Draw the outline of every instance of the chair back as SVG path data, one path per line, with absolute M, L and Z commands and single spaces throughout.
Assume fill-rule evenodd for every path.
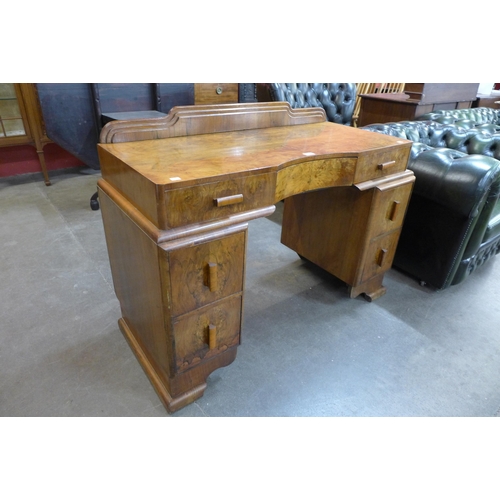
M 287 101 L 294 108 L 322 107 L 325 111 L 329 121 L 345 125 L 351 125 L 356 97 L 356 83 L 270 83 L 268 86 L 269 95 L 272 101 Z

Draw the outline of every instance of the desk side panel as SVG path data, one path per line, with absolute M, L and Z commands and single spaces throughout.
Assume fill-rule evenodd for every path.
M 99 188 L 99 196 L 115 292 L 120 303 L 123 318 L 151 364 L 164 380 L 168 380 L 169 374 L 173 372 L 172 360 L 168 346 L 170 337 L 169 323 L 164 320 L 163 288 L 159 260 L 159 250 L 157 244 L 118 207 L 108 195 Z
M 98 150 L 101 167 L 102 178 L 108 182 L 113 187 L 152 222 L 159 228 L 157 186 L 145 177 L 122 161 L 117 158 L 99 144 Z

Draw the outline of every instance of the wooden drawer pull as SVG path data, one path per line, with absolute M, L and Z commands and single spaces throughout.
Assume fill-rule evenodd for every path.
M 206 275 L 206 280 L 205 285 L 213 292 L 217 291 L 218 287 L 218 279 L 217 272 L 218 268 L 217 263 L 212 262 L 208 262 L 208 272 Z
M 379 267 L 383 267 L 386 257 L 388 252 L 387 249 L 382 248 L 379 253 L 377 261 L 377 263 Z
M 377 166 L 378 169 L 383 171 L 392 166 L 396 164 L 396 161 L 392 160 L 394 161 L 391 161 L 379 164 Z
M 396 220 L 400 205 L 400 201 L 393 201 L 392 207 L 391 209 L 391 213 L 389 217 L 390 222 L 391 221 L 395 221 Z
M 216 348 L 217 343 L 216 342 L 216 326 L 211 324 L 210 324 L 208 328 L 209 336 L 209 340 L 208 345 L 209 343 L 209 349 L 213 349 Z
M 226 197 L 216 198 L 215 197 L 214 202 L 217 207 L 221 207 L 236 204 L 243 202 L 243 196 L 242 194 L 238 194 L 236 195 L 228 196 Z

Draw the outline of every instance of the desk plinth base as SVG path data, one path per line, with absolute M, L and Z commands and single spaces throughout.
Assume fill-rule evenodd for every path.
M 355 298 L 363 293 L 365 298 L 368 302 L 371 302 L 386 294 L 386 287 L 382 285 L 384 274 L 376 276 L 370 280 L 357 286 L 348 286 L 348 292 L 350 298 Z
M 231 364 L 236 359 L 237 348 L 235 347 L 229 349 L 220 355 L 193 369 L 177 378 L 185 378 L 184 384 L 181 383 L 177 385 L 189 385 L 192 387 L 176 395 L 172 395 L 167 388 L 167 384 L 149 361 L 147 357 L 124 318 L 120 318 L 118 322 L 119 327 L 140 364 L 168 413 L 173 413 L 188 405 L 203 396 L 205 390 L 207 385 L 206 380 L 209 375 L 217 369 Z M 173 382 L 173 379 L 168 382 Z

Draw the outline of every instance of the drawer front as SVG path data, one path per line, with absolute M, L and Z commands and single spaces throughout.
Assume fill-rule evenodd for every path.
M 385 272 L 391 268 L 398 242 L 401 228 L 390 233 L 375 238 L 370 242 L 363 268 L 361 283 L 373 277 L 378 274 Z
M 242 303 L 242 295 L 237 295 L 216 303 L 215 305 L 204 308 L 183 316 L 173 321 L 173 329 L 176 372 L 182 372 L 232 347 L 239 345 L 240 339 Z
M 402 226 L 413 185 L 411 182 L 396 188 L 383 191 L 376 190 L 374 200 L 373 213 L 378 215 L 374 218 L 371 230 L 371 238 L 375 237 L 384 233 L 392 231 Z
M 410 145 L 397 147 L 387 148 L 380 151 L 371 152 L 360 156 L 357 163 L 354 183 L 359 183 L 365 181 L 382 177 L 404 171 L 406 168 L 410 151 Z
M 195 86 L 195 104 L 215 104 L 236 103 L 240 100 L 238 95 L 239 87 L 238 83 L 197 83 Z
M 276 183 L 276 175 L 271 173 L 266 173 L 213 183 L 204 184 L 187 188 L 170 190 L 165 193 L 165 215 L 168 227 L 173 228 L 197 222 L 203 222 L 224 217 L 237 213 L 274 204 L 274 195 Z
M 216 240 L 194 246 L 166 251 L 164 255 L 168 260 L 172 287 L 171 298 L 171 312 L 174 317 L 188 312 L 235 293 L 242 291 L 244 275 L 245 231 L 241 232 Z

